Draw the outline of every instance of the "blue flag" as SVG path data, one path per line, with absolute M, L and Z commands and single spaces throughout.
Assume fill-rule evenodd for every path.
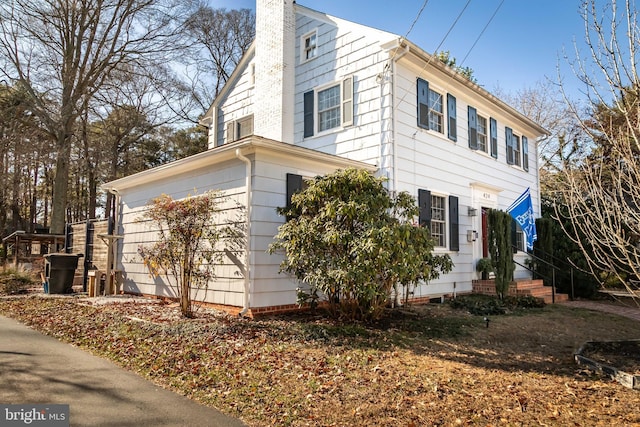
M 519 196 L 507 210 L 507 211 L 518 223 L 522 229 L 526 239 L 526 250 L 533 250 L 533 244 L 537 239 L 537 235 L 533 207 L 530 192 L 530 188 L 528 188 L 523 194 Z

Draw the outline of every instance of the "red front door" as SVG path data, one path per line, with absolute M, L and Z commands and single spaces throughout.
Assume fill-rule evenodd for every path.
M 481 208 L 481 214 L 482 228 L 481 232 L 482 240 L 482 256 L 485 258 L 489 257 L 488 244 L 488 208 Z

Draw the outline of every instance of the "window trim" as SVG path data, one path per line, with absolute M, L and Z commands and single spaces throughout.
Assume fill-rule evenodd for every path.
M 418 225 L 422 227 L 429 227 L 430 233 L 433 238 L 431 232 L 433 229 L 433 198 L 436 197 L 443 199 L 444 210 L 441 220 L 436 221 L 443 223 L 444 242 L 444 246 L 439 246 L 440 242 L 439 240 L 434 249 L 438 251 L 445 251 L 458 252 L 460 249 L 460 241 L 459 230 L 460 226 L 459 209 L 459 197 L 453 195 L 422 189 L 418 189 L 418 204 L 419 210 Z
M 333 82 L 332 84 L 317 88 L 315 91 L 315 99 L 314 106 L 315 111 L 316 133 L 319 134 L 324 133 L 341 126 L 342 122 L 342 84 Z M 328 108 L 320 109 L 320 94 L 336 89 L 338 93 L 337 97 L 337 101 Z M 326 128 L 321 130 L 322 121 L 321 116 L 337 110 L 338 125 Z
M 429 86 L 428 93 L 428 120 L 429 130 L 433 131 L 440 134 L 444 136 L 445 134 L 445 116 L 444 97 L 442 93 L 433 89 Z M 431 94 L 437 94 L 440 100 L 439 104 L 441 108 L 440 110 L 436 110 L 433 106 L 431 99 Z M 440 119 L 439 123 L 441 130 L 435 129 L 431 126 L 432 122 L 432 115 Z
M 505 136 L 506 154 L 506 158 L 507 164 L 512 165 L 516 162 L 514 162 L 513 143 L 513 130 L 509 127 L 505 127 Z
M 429 82 L 417 76 L 416 83 L 416 111 L 417 127 L 430 131 L 454 141 L 457 139 L 457 123 L 455 131 L 455 140 L 451 135 L 449 131 L 449 120 L 452 118 L 457 121 L 457 117 L 451 117 L 448 105 L 445 105 L 445 98 L 448 103 L 450 95 L 455 101 L 455 97 L 447 92 L 438 88 L 432 88 Z M 433 108 L 430 95 L 432 93 L 439 95 L 440 101 L 441 111 L 435 110 Z M 431 127 L 431 120 L 432 114 L 437 114 L 440 118 L 441 131 Z
M 513 133 L 513 137 L 512 135 L 513 141 L 512 140 L 513 148 L 513 156 L 514 166 L 521 167 L 522 167 L 522 163 L 521 154 L 522 156 L 521 136 L 517 134 Z
M 449 224 L 448 217 L 449 213 L 447 196 L 437 193 L 431 193 L 431 221 L 429 225 L 431 233 L 433 239 L 433 226 L 434 222 L 442 224 L 442 232 L 444 235 L 444 245 L 440 245 L 440 241 L 438 238 L 435 242 L 435 248 L 440 249 L 448 249 L 449 235 L 448 228 Z M 441 209 L 439 208 L 434 208 L 434 198 L 442 199 L 442 219 L 434 219 L 434 214 L 433 216 L 434 209 Z
M 487 154 L 489 153 L 489 143 L 490 139 L 489 124 L 489 120 L 487 117 L 477 113 L 477 151 Z M 484 129 L 485 133 L 484 134 L 480 132 L 481 127 L 480 125 L 483 120 L 484 122 Z M 481 137 L 484 137 L 484 148 L 482 148 L 481 141 Z
M 354 99 L 355 90 L 353 74 L 339 80 L 320 86 L 308 91 L 303 94 L 303 138 L 307 138 L 331 133 L 336 131 L 336 129 L 343 129 L 353 125 L 355 116 Z M 320 112 L 318 104 L 319 96 L 317 95 L 321 92 L 338 86 L 340 94 L 340 101 L 331 109 L 339 108 L 340 112 L 339 116 L 340 124 L 334 127 L 328 128 L 320 131 Z M 346 88 L 350 89 L 348 94 Z
M 318 32 L 317 28 L 316 28 L 300 37 L 300 64 L 305 63 L 313 60 L 318 57 Z M 312 40 L 310 39 L 315 39 L 315 43 L 312 47 L 307 47 L 307 40 Z M 313 52 L 312 56 L 306 56 L 309 51 Z
M 507 164 L 508 164 L 521 169 L 525 171 L 529 171 L 528 146 L 528 138 L 522 134 L 513 132 L 513 128 L 505 127 L 505 133 L 507 153 Z M 525 154 L 525 145 L 528 151 Z

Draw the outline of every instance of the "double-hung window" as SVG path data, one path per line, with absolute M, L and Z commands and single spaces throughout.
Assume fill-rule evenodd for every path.
M 479 115 L 474 107 L 468 105 L 468 117 L 469 139 L 469 146 L 471 149 L 486 152 L 488 151 L 488 144 L 489 130 L 487 125 L 488 123 L 487 118 Z
M 429 228 L 431 236 L 434 240 L 435 246 L 441 248 L 446 248 L 448 240 L 450 250 L 455 251 L 459 251 L 459 238 L 458 197 L 450 195 L 446 196 L 435 194 L 428 190 L 419 189 L 418 193 L 419 215 L 419 225 L 425 227 Z
M 507 158 L 507 163 L 512 165 L 521 166 L 525 171 L 529 170 L 528 138 L 525 136 L 519 136 L 513 133 L 512 129 L 506 126 L 506 136 Z
M 487 119 L 479 115 L 477 117 L 477 146 L 479 151 L 487 152 Z
M 431 194 L 431 220 L 430 225 L 431 231 L 431 235 L 434 240 L 437 247 L 446 247 L 446 202 L 444 197 Z
M 429 83 L 423 79 L 417 78 L 417 103 L 418 109 L 417 116 L 418 126 L 422 128 L 432 130 L 436 132 L 444 134 L 445 125 L 444 106 L 444 98 L 442 93 L 436 91 L 429 87 Z M 455 97 L 451 96 L 447 98 L 449 104 L 447 113 L 449 122 L 448 126 L 456 126 L 456 105 Z M 455 141 L 457 136 L 455 132 L 455 128 L 452 128 L 448 135 L 450 139 Z
M 315 30 L 302 36 L 300 40 L 301 46 L 300 54 L 301 56 L 301 62 L 305 62 L 310 60 L 316 57 L 317 53 L 317 30 Z
M 304 137 L 310 137 L 317 133 L 321 133 L 326 131 L 340 127 L 345 127 L 353 124 L 353 77 L 347 77 L 341 81 L 330 86 L 304 93 Z
M 443 122 L 443 95 L 430 89 L 429 90 L 429 129 L 433 130 L 439 133 L 444 133 Z
M 341 106 L 341 89 L 339 84 L 317 92 L 318 118 L 318 131 L 321 132 L 340 126 Z
M 521 141 L 519 136 L 514 134 L 513 137 L 513 156 L 514 164 L 517 166 L 521 166 L 521 147 L 520 143 Z

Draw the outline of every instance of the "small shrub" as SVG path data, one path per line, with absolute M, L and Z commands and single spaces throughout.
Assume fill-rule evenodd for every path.
M 523 309 L 540 308 L 545 306 L 544 300 L 531 296 L 506 297 L 503 299 L 494 296 L 478 295 L 468 295 L 459 297 L 448 302 L 452 308 L 465 310 L 474 315 L 499 315 L 506 314 L 511 311 Z

